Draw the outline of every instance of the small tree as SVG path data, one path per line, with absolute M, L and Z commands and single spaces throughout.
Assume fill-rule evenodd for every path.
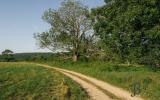
M 77 61 L 78 55 L 84 51 L 88 51 L 85 49 L 89 49 L 89 45 L 93 44 L 94 36 L 92 28 L 92 21 L 90 18 L 89 13 L 89 9 L 78 1 L 68 0 L 64 0 L 66 1 L 62 2 L 61 7 L 57 10 L 49 9 L 49 10 L 44 12 L 43 19 L 44 20 L 51 25 L 51 27 L 49 31 L 36 34 L 35 33 L 35 37 L 38 41 L 39 46 L 42 48 L 47 48 L 53 51 L 58 50 L 63 51 L 63 50 L 72 52 L 73 54 L 73 61 Z
M 12 51 L 8 49 L 4 50 L 2 53 L 2 55 L 7 54 L 13 54 L 13 51 Z
M 3 51 L 2 54 L 2 58 L 1 56 L 2 61 L 7 61 L 7 62 L 11 61 L 15 61 L 15 59 L 13 55 L 15 53 L 12 51 L 7 49 Z

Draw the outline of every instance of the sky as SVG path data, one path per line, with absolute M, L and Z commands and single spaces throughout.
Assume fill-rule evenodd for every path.
M 49 29 L 49 25 L 45 22 L 42 20 L 42 16 L 45 10 L 50 9 L 48 8 L 56 9 L 58 8 L 63 0 L 0 0 L 0 53 L 6 49 L 9 49 L 16 53 L 31 52 L 48 52 L 48 50 L 46 49 L 40 49 L 37 44 L 36 46 L 36 41 L 34 38 L 33 34 L 36 33 L 46 31 Z M 94 8 L 98 6 L 100 6 L 104 4 L 103 0 L 79 0 L 81 1 L 90 8 Z

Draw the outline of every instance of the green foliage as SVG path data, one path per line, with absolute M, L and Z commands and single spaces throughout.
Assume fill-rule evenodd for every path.
M 105 0 L 106 4 L 102 7 L 97 8 L 92 10 L 92 15 L 94 15 L 97 21 L 96 22 L 94 26 L 94 29 L 97 35 L 100 36 L 106 47 L 105 48 L 108 53 L 109 50 L 110 54 L 115 55 L 115 58 L 119 57 L 118 58 L 121 62 L 126 63 L 124 62 L 139 63 L 157 65 L 160 63 L 160 33 L 160 1 L 158 0 Z
M 47 52 L 49 53 L 15 53 L 14 56 L 15 60 L 18 61 L 52 61 L 58 58 L 59 55 L 57 54 L 51 53 Z
M 12 62 L 16 61 L 14 55 L 12 54 L 2 54 L 4 55 L 0 55 L 0 62 Z
M 79 100 L 77 99 L 83 100 L 87 100 L 88 97 L 87 96 L 84 90 L 81 89 L 78 84 L 73 81 L 69 78 L 66 77 L 55 71 L 52 71 L 48 69 L 38 66 L 32 64 L 18 63 L 0 63 L 0 91 L 0 100 L 18 100 L 24 100 L 28 99 L 39 100 L 67 100 L 67 98 L 69 98 L 68 100 Z M 65 89 L 69 89 L 66 91 L 70 91 L 71 95 L 66 95 L 66 93 Z M 65 79 L 65 83 L 64 81 Z

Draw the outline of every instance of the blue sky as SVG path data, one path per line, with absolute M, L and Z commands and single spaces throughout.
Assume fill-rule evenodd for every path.
M 50 8 L 56 9 L 57 8 L 61 5 L 59 4 L 64 0 L 0 0 L 0 52 L 1 52 L 6 49 L 10 49 L 17 53 L 22 52 L 44 52 L 48 50 L 46 49 L 40 49 L 36 44 L 36 42 L 33 36 L 34 33 L 46 31 L 48 28 L 49 27 L 47 23 L 46 23 L 41 19 L 41 15 L 42 17 L 44 11 Z M 90 8 L 100 6 L 104 4 L 103 0 L 81 0 L 84 4 L 90 7 Z

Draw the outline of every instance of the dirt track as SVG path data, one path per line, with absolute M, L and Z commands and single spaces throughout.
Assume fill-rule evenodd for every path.
M 115 99 L 122 100 L 143 100 L 142 98 L 138 97 L 131 97 L 131 93 L 129 93 L 129 92 L 117 87 L 102 81 L 96 79 L 79 73 L 67 70 L 54 67 L 48 66 L 49 65 L 37 64 L 39 65 L 47 68 L 56 70 L 60 72 L 69 77 L 81 85 L 88 93 L 92 100 L 111 100 Z

